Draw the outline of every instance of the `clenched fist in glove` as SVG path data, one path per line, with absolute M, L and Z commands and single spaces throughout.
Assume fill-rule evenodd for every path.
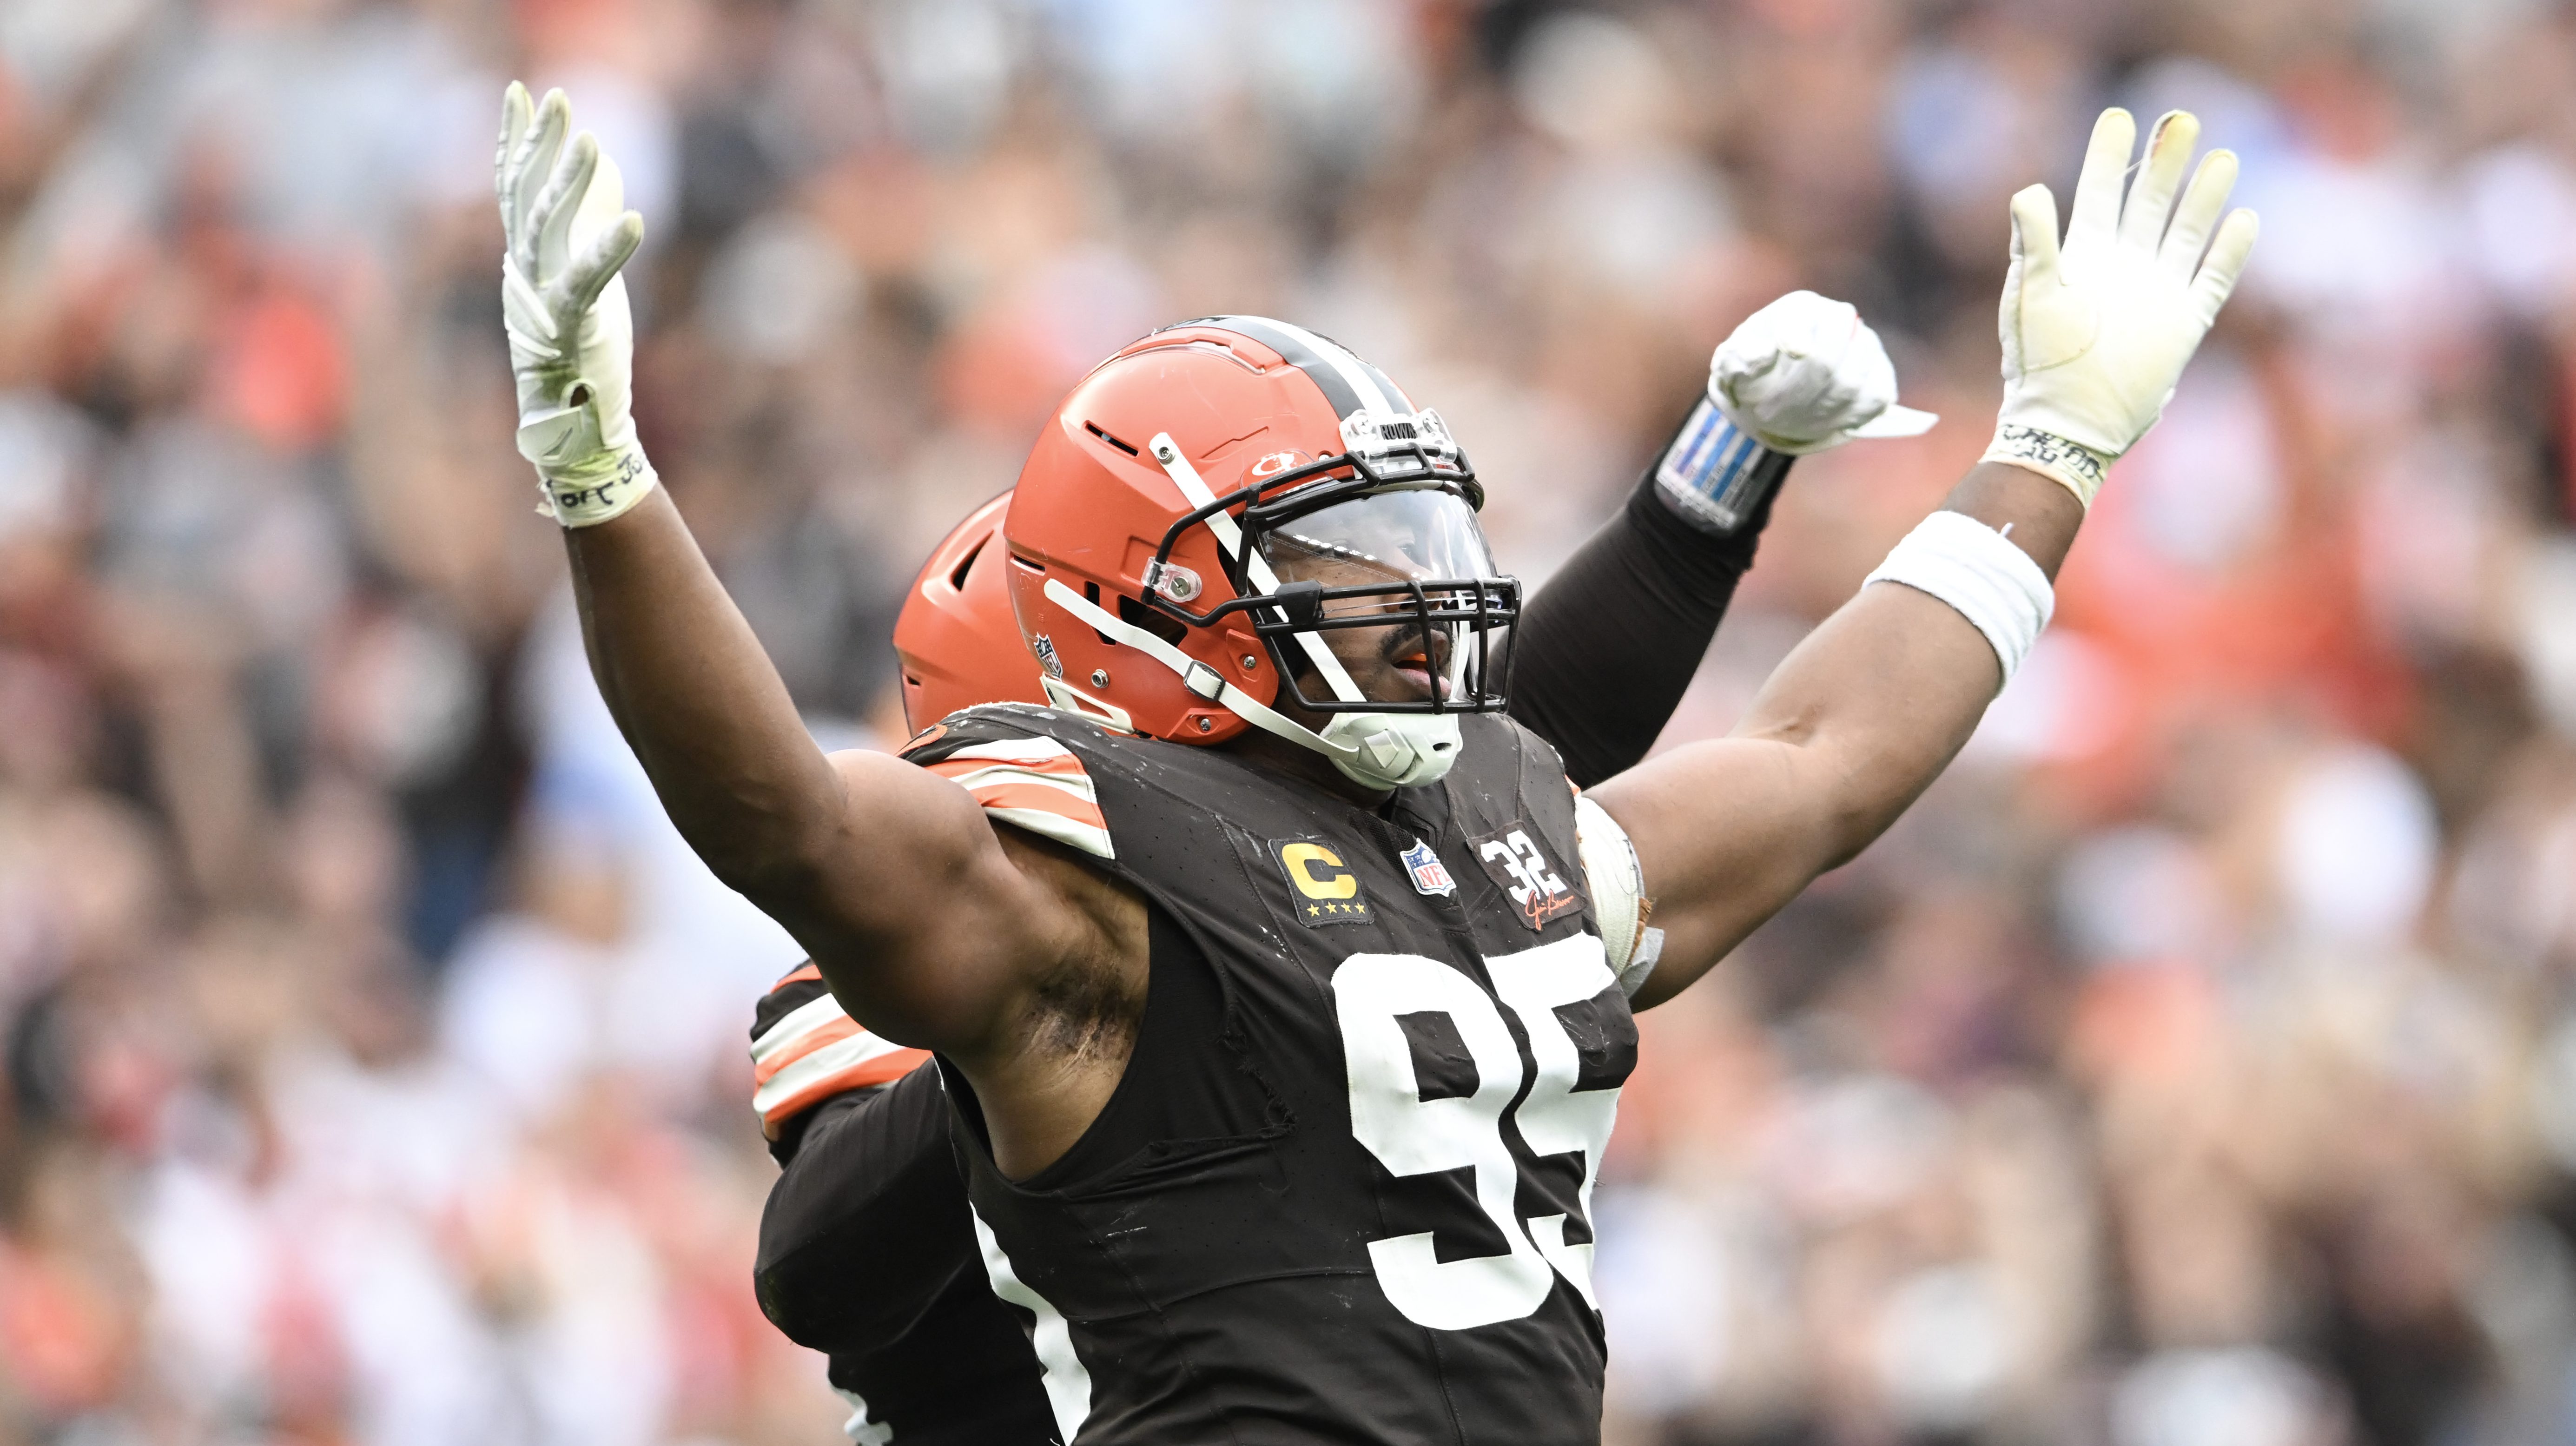
M 645 496 L 657 479 L 637 442 L 630 413 L 633 339 L 628 297 L 620 271 L 642 240 L 642 218 L 623 206 L 620 175 L 589 133 L 571 134 L 570 105 L 559 89 L 534 106 L 525 87 L 515 81 L 507 88 L 496 165 L 496 186 L 504 231 L 504 315 L 519 407 L 518 450 L 536 467 L 549 512 L 566 527 L 592 526 L 621 514 Z
M 1783 295 L 1743 322 L 1713 353 L 1706 396 L 1669 444 L 1655 471 L 1656 484 L 1671 509 L 1698 530 L 1720 537 L 1748 537 L 1793 457 L 1818 452 L 1858 438 L 1912 436 L 1927 430 L 1938 420 L 1933 414 L 1898 405 L 1895 370 L 1880 340 L 1849 304 L 1803 290 Z
M 1773 451 L 1795 456 L 1814 453 L 1856 438 L 1912 436 L 1928 430 L 1936 416 L 1896 404 L 1897 376 L 1882 343 L 1851 305 L 1800 289 L 1780 297 L 1743 322 L 1712 355 L 1708 395 L 1733 426 Z
M 2257 237 L 2256 217 L 2242 208 L 2219 220 L 2238 170 L 2235 155 L 2222 149 L 2204 157 L 2176 206 L 2175 196 L 2199 135 L 2199 122 L 2187 112 L 2171 111 L 2157 121 L 2136 179 L 2123 196 L 2122 184 L 2135 144 L 2135 121 L 2116 107 L 2102 113 L 2092 133 L 2063 246 L 2059 245 L 2054 198 L 2045 185 L 2030 185 L 2011 199 L 2011 260 L 1999 311 L 2005 393 L 1996 437 L 1985 458 L 2042 472 L 2069 487 L 2089 507 L 2107 468 L 2155 423 L 2188 362 L 2232 291 Z

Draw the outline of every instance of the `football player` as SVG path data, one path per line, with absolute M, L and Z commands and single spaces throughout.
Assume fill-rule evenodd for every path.
M 856 1442 L 1041 1443 L 1056 1430 L 1019 1318 L 990 1291 L 970 1228 L 965 1186 L 949 1151 L 946 1102 L 925 1051 L 892 1046 L 848 1018 L 810 963 L 787 974 L 759 1004 L 753 1031 L 758 1110 L 783 1172 L 765 1208 L 756 1283 L 765 1312 L 790 1337 L 829 1354 L 829 1379 L 853 1409 L 844 1429 Z M 1510 712 L 1557 748 L 1573 781 L 1588 785 L 1642 759 L 1689 682 L 1768 519 L 1771 499 L 1792 458 L 1858 437 L 1910 434 L 1929 427 L 1931 415 L 1892 405 L 1895 376 L 1882 345 L 1848 305 L 1798 291 L 1762 309 L 1715 351 L 1707 387 L 1619 512 L 1530 601 L 1518 625 Z M 1045 701 L 1040 669 L 1020 634 L 1005 577 L 1004 494 L 978 508 L 935 549 L 908 594 L 895 630 L 906 715 L 916 732 L 977 703 Z
M 563 99 L 511 88 L 499 156 L 507 313 L 526 455 L 565 537 L 595 674 L 670 815 L 711 867 L 805 943 L 834 995 L 890 1038 L 936 1051 L 987 1280 L 1026 1324 L 1057 1433 L 1066 1442 L 1594 1442 L 1603 1348 L 1590 1279 L 1589 1188 L 1637 1042 L 1631 1011 L 1672 998 L 1817 875 L 1864 848 L 1941 771 L 2046 624 L 2059 565 L 2110 463 L 2151 426 L 2252 250 L 2254 218 L 2224 212 L 2235 160 L 2216 151 L 2186 180 L 2199 129 L 2184 113 L 2160 119 L 2131 184 L 2135 123 L 2115 109 L 2096 124 L 2062 246 L 2047 189 L 2019 192 L 2002 310 L 2005 397 L 1986 459 L 1779 668 L 1731 737 L 1682 746 L 1576 795 L 1554 750 L 1508 718 L 1498 639 L 1518 617 L 1519 589 L 1484 552 L 1474 469 L 1439 417 L 1349 352 L 1297 328 L 1246 316 L 1185 323 L 1134 342 L 1083 380 L 1040 434 L 1005 517 L 1006 580 L 1051 706 L 970 708 L 888 755 L 821 753 L 654 477 L 628 417 L 629 324 L 616 274 L 642 233 Z

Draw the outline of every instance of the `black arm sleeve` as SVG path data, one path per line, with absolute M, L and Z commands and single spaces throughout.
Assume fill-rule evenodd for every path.
M 1741 528 L 1725 537 L 1694 528 L 1661 499 L 1652 464 L 1626 503 L 1525 605 L 1512 648 L 1509 713 L 1559 750 L 1571 780 L 1586 788 L 1642 760 L 1671 716 L 1703 658 L 1740 578 L 1748 570 L 1777 493 L 1776 482 Z

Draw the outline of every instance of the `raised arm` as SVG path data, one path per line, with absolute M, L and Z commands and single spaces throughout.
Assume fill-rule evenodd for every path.
M 1933 425 L 1933 415 L 1896 405 L 1897 379 L 1882 343 L 1849 304 L 1797 290 L 1768 304 L 1738 327 L 1713 353 L 1707 388 L 1647 470 L 1628 502 L 1528 601 L 1513 646 L 1511 714 L 1558 749 L 1570 779 L 1585 788 L 1636 764 L 1655 742 L 1693 678 L 1771 514 L 1771 504 L 1794 459 L 1859 438 L 1916 435 Z
M 1635 1002 L 1646 1007 L 1683 989 L 1818 875 L 1856 855 L 1918 797 L 1964 742 L 2049 617 L 2053 578 L 2109 465 L 2154 423 L 2181 372 L 2229 294 L 2255 240 L 2254 216 L 2241 210 L 2219 222 L 2237 168 L 2230 152 L 2212 152 L 2174 204 L 2199 128 L 2181 111 L 2160 119 L 2124 208 L 2121 183 L 2137 137 L 2127 112 L 2108 110 L 2093 131 L 2062 253 L 2051 193 L 2033 185 L 2012 198 L 2013 251 L 2000 315 L 2006 389 L 1995 440 L 1984 460 L 1869 581 L 1781 664 L 1732 736 L 1675 750 L 1591 791 L 1633 841 L 1665 950 Z
M 569 106 L 559 91 L 536 107 L 516 82 L 506 96 L 496 178 L 506 237 L 503 296 L 520 412 L 518 447 L 538 471 L 545 507 L 563 526 L 591 667 L 611 711 L 676 826 L 716 875 L 781 922 L 889 1038 L 970 1050 L 1008 1019 L 1031 963 L 1098 943 L 1091 918 L 1068 904 L 1043 858 L 1014 859 L 964 789 L 891 757 L 857 752 L 827 758 L 811 740 L 773 666 L 708 565 L 637 443 L 629 412 L 632 338 L 621 268 L 641 241 L 642 219 L 624 208 L 616 171 L 589 134 L 572 135 Z

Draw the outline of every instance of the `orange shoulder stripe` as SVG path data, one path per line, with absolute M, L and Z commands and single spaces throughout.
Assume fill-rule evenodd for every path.
M 931 1058 L 929 1051 L 910 1048 L 900 1048 L 819 1080 L 781 1102 L 763 1116 L 773 1122 L 790 1118 L 826 1098 L 850 1090 L 890 1083 L 903 1077 Z
M 969 757 L 954 757 L 923 765 L 927 769 L 953 778 L 988 769 L 1007 769 L 1072 778 L 1087 778 L 1087 772 L 1078 758 L 1069 753 L 1028 762 Z
M 1106 830 L 1106 821 L 1097 804 L 1044 784 L 1002 781 L 975 786 L 970 792 L 986 809 L 1021 809 L 1055 814 L 1079 823 Z
M 845 1015 L 829 1019 L 809 1030 L 792 1045 L 759 1062 L 755 1068 L 755 1085 L 765 1084 L 782 1069 L 827 1045 L 863 1032 L 863 1028 L 854 1020 Z

